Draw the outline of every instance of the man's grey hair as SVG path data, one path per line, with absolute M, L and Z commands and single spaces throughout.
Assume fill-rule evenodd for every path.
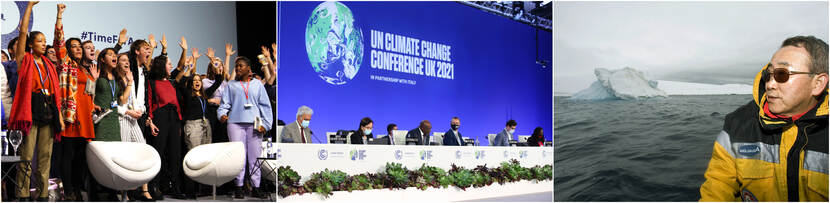
M 804 48 L 810 56 L 809 67 L 810 72 L 816 74 L 824 73 L 828 73 L 828 44 L 820 39 L 813 36 L 797 36 L 786 39 L 780 47 L 791 46 Z
M 299 116 L 308 114 L 309 115 L 313 115 L 313 110 L 309 107 L 304 105 L 300 107 L 299 106 L 296 117 L 297 116 L 298 118 Z

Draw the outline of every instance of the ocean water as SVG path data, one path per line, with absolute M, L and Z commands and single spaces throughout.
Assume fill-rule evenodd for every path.
M 633 101 L 577 101 L 558 96 L 554 98 L 554 143 L 555 151 L 554 174 L 554 201 L 696 201 L 700 198 L 699 187 L 705 180 L 703 176 L 708 164 L 715 138 L 722 128 L 725 115 L 752 100 L 751 95 L 706 95 L 704 96 L 671 96 L 667 98 Z

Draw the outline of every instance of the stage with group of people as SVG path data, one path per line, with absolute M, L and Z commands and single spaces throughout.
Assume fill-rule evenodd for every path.
M 30 2 L 3 2 L 3 14 L 20 11 L 20 22 L 9 42 L 4 33 L 3 68 L 0 84 L 3 113 L 3 159 L 2 200 L 7 201 L 145 201 L 216 199 L 218 190 L 221 199 L 273 200 L 275 190 L 274 159 L 270 157 L 271 141 L 275 139 L 276 73 L 276 48 L 272 25 L 261 40 L 240 40 L 239 55 L 234 48 L 238 36 L 249 36 L 242 33 L 261 30 L 235 30 L 234 18 L 247 21 L 258 17 L 236 14 L 237 9 L 260 7 L 274 15 L 275 3 L 196 2 L 179 4 L 167 2 Z M 208 25 L 164 21 L 194 17 L 212 24 Z M 213 47 L 224 47 L 224 55 L 220 55 Z M 113 10 L 98 14 L 98 9 Z M 123 12 L 121 8 L 136 9 Z
M 278 201 L 394 200 L 449 201 L 473 200 L 519 195 L 542 201 L 552 199 L 552 167 L 552 70 L 550 66 L 552 37 L 550 31 L 502 17 L 477 8 L 474 2 L 402 2 L 386 3 L 382 6 L 369 2 L 279 2 L 278 45 L 279 81 L 277 127 Z M 508 193 L 494 193 L 493 190 L 502 190 Z

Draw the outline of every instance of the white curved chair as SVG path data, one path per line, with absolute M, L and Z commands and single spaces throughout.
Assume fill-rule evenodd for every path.
M 495 136 L 496 138 L 497 134 L 489 134 L 488 133 L 487 138 L 489 142 L 489 146 L 493 146 L 495 142 Z
M 122 195 L 127 190 L 132 190 L 152 180 L 160 171 L 161 163 L 160 157 L 157 151 L 151 146 L 143 143 L 127 142 L 115 142 L 93 141 L 88 144 L 86 151 L 86 157 L 90 172 L 97 181 L 104 186 L 116 190 L 122 191 Z M 126 196 L 125 194 L 122 199 Z
M 431 136 L 431 142 L 436 142 L 439 146 L 442 145 L 443 145 L 443 138 L 445 133 L 441 132 L 433 132 L 433 136 Z
M 243 142 L 223 142 L 217 143 L 200 145 L 190 150 L 185 156 L 182 165 L 184 171 L 186 175 L 195 181 L 204 184 L 213 186 L 213 195 L 215 201 L 216 191 L 216 186 L 223 184 L 232 180 L 245 168 L 245 150 Z

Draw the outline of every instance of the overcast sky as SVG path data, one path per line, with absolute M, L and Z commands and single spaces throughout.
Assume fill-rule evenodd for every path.
M 785 38 L 798 35 L 812 35 L 828 42 L 828 2 L 554 2 L 554 93 L 574 93 L 586 88 L 595 80 L 594 68 L 618 69 L 627 66 L 643 71 L 653 79 L 699 83 L 726 84 L 732 83 L 751 84 L 755 73 L 766 64 Z

